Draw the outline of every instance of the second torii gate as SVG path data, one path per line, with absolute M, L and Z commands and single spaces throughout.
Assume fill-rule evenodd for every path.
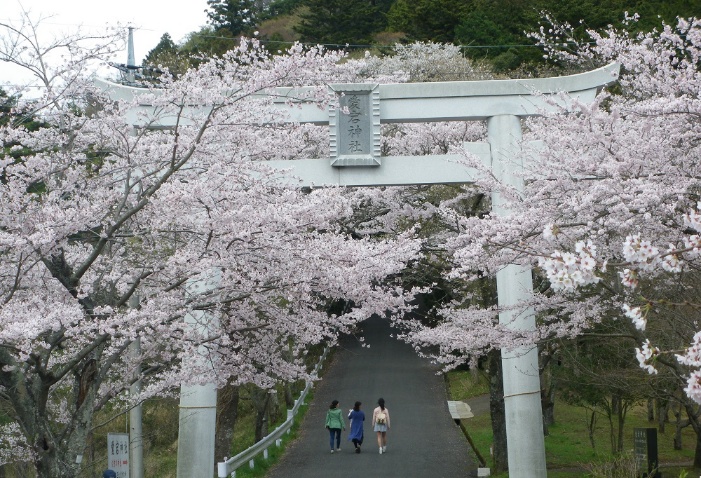
M 327 112 L 312 105 L 302 105 L 290 110 L 291 122 L 328 124 L 330 129 L 330 158 L 287 161 L 267 161 L 267 165 L 290 171 L 287 181 L 302 187 L 345 186 L 376 186 L 463 183 L 474 182 L 476 172 L 456 162 L 457 156 L 445 155 L 380 157 L 380 123 L 392 123 L 487 120 L 487 143 L 465 143 L 465 150 L 480 157 L 497 179 L 519 191 L 523 191 L 523 182 L 516 159 L 522 136 L 520 119 L 552 110 L 556 106 L 568 110 L 568 101 L 558 94 L 564 92 L 581 102 L 593 102 L 598 89 L 618 79 L 619 65 L 612 64 L 583 74 L 555 78 L 371 85 L 363 84 L 345 84 L 329 85 L 339 96 L 339 102 L 346 114 L 335 108 Z M 517 478 L 542 478 L 547 477 L 543 432 L 537 348 L 535 344 L 514 349 L 502 349 L 504 395 L 510 476 Z M 216 389 L 212 386 L 182 386 L 177 476 L 181 478 L 212 476 L 214 471 L 214 443 L 216 408 Z M 535 312 L 530 308 L 515 310 L 515 305 L 527 303 L 533 292 L 530 267 L 510 265 L 496 273 L 500 324 L 519 330 L 535 330 Z M 138 97 L 142 90 L 97 80 L 98 84 L 109 91 L 113 99 Z M 492 208 L 496 215 L 508 214 L 505 202 L 497 192 L 492 195 Z M 277 88 L 280 99 L 294 95 L 301 89 Z M 132 124 L 139 124 L 135 114 Z M 166 119 L 161 126 L 170 126 Z M 280 108 L 286 107 L 281 99 Z

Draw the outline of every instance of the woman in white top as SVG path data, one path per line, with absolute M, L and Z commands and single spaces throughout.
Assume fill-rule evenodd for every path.
M 379 454 L 382 454 L 386 452 L 387 439 L 386 434 L 390 427 L 390 418 L 388 410 L 385 406 L 385 400 L 382 398 L 378 398 L 378 407 L 375 408 L 373 412 L 372 423 L 373 429 L 377 434 L 377 439 L 379 450 Z

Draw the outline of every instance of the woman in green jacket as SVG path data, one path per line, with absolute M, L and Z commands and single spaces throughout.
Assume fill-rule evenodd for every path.
M 340 452 L 341 431 L 345 429 L 345 424 L 339 404 L 339 400 L 333 400 L 327 412 L 325 425 L 330 434 L 330 443 L 331 453 L 334 453 L 334 439 L 335 437 L 336 451 Z

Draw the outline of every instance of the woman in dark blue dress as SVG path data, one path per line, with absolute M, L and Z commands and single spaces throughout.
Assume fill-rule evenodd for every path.
M 355 449 L 355 453 L 360 453 L 364 435 L 363 430 L 363 426 L 365 418 L 364 412 L 360 409 L 361 403 L 360 401 L 356 401 L 353 408 L 349 412 L 348 417 L 351 425 L 348 439 L 353 442 Z

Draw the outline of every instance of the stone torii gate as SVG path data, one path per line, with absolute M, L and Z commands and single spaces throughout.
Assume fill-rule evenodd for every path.
M 324 112 L 313 105 L 303 105 L 290 109 L 290 121 L 330 126 L 330 158 L 266 162 L 269 166 L 290 171 L 287 181 L 302 187 L 345 186 L 352 187 L 460 183 L 475 182 L 476 172 L 456 162 L 458 155 L 380 157 L 380 124 L 393 123 L 484 120 L 487 124 L 488 141 L 484 143 L 465 143 L 465 149 L 481 158 L 497 179 L 523 192 L 523 182 L 516 159 L 522 136 L 520 118 L 542 114 L 557 107 L 568 110 L 569 101 L 558 94 L 564 92 L 581 102 L 592 102 L 599 89 L 617 79 L 620 66 L 612 64 L 583 74 L 555 78 L 371 85 L 365 84 L 336 84 L 329 87 L 339 95 L 340 104 L 348 114 L 336 109 Z M 537 345 L 502 350 L 503 379 L 510 476 L 514 478 L 542 478 L 547 477 L 543 432 Z M 182 386 L 177 477 L 212 477 L 214 470 L 214 443 L 216 408 L 216 389 L 212 386 Z M 499 323 L 516 330 L 535 330 L 535 312 L 530 308 L 515 310 L 517 304 L 527 302 L 533 291 L 530 267 L 509 265 L 497 273 Z M 109 92 L 113 99 L 131 99 L 144 91 L 96 79 L 97 84 Z M 497 216 L 507 214 L 505 201 L 495 192 L 492 197 L 492 209 Z M 278 88 L 276 94 L 283 98 L 305 91 L 304 89 Z M 138 121 L 135 110 L 131 119 L 136 126 Z M 166 120 L 159 126 L 173 126 Z M 279 108 L 288 108 L 281 99 Z

